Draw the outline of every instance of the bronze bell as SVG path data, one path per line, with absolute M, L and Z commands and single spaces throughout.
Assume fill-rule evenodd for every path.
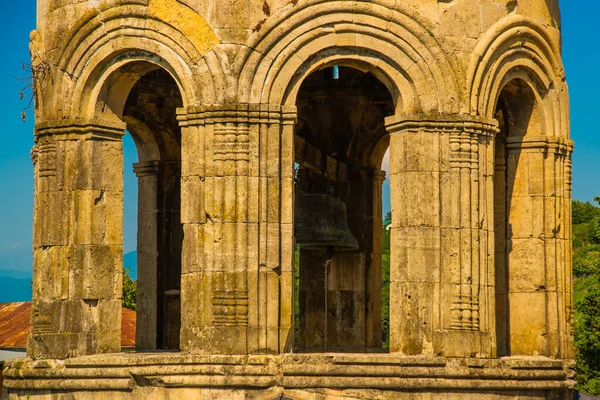
M 313 235 L 311 227 L 310 221 L 307 215 L 305 203 L 305 194 L 303 190 L 296 188 L 295 191 L 294 214 L 294 233 L 295 239 L 297 244 L 305 243 L 311 240 L 311 238 Z
M 305 249 L 320 250 L 331 248 L 335 250 L 354 250 L 358 248 L 358 243 L 350 231 L 347 223 L 346 214 L 346 207 L 344 203 L 338 199 L 326 194 L 305 194 L 300 190 L 296 188 L 295 205 L 295 227 L 294 231 L 296 243 Z
M 339 229 L 342 236 L 342 240 L 341 244 L 336 246 L 336 250 L 355 250 L 359 248 L 358 241 L 354 237 L 351 232 L 348 225 L 346 207 L 345 203 L 340 200 L 334 197 L 331 202 L 333 210 L 333 217 L 335 225 Z

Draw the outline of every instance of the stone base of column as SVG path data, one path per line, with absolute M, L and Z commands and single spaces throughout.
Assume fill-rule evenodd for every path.
M 184 348 L 189 347 L 188 351 L 193 354 L 214 354 L 218 355 L 225 354 L 247 354 L 247 344 L 245 339 L 247 336 L 247 326 L 207 326 L 209 327 L 189 328 L 182 328 L 182 344 Z M 187 346 L 188 343 L 193 343 L 193 346 Z
M 433 346 L 437 354 L 447 357 L 463 357 L 467 355 L 475 357 L 482 357 L 491 356 L 492 342 L 492 335 L 488 332 L 470 331 L 456 330 L 458 331 L 449 330 L 444 331 L 435 331 L 434 336 Z
M 34 306 L 28 343 L 28 355 L 34 359 L 43 358 L 47 359 L 75 357 L 93 354 L 114 353 L 119 351 L 121 347 L 121 336 L 119 330 L 111 330 L 115 321 L 119 322 L 121 318 L 121 300 L 68 300 L 49 302 L 38 302 Z
M 139 399 L 158 398 L 181 399 L 264 399 L 283 398 L 306 399 L 491 399 L 502 400 L 526 398 L 531 399 L 571 399 L 573 385 L 573 362 L 539 357 L 491 359 L 394 356 L 389 354 L 296 354 L 253 356 L 188 355 L 173 353 L 123 353 L 69 359 L 61 361 L 34 361 L 30 359 L 8 361 L 4 373 L 4 384 L 10 399 L 60 399 L 66 391 L 75 399 Z

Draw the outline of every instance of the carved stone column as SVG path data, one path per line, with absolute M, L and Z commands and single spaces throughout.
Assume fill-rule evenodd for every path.
M 367 269 L 366 282 L 366 319 L 365 323 L 366 329 L 366 347 L 374 348 L 381 347 L 382 341 L 382 322 L 381 318 L 382 300 L 382 227 L 383 220 L 382 215 L 382 186 L 386 175 L 385 171 L 373 170 L 372 177 L 372 198 L 371 202 L 372 206 L 372 251 L 369 255 L 370 264 Z
M 134 171 L 138 179 L 138 221 L 137 244 L 137 269 L 138 273 L 137 286 L 137 306 L 136 349 L 145 350 L 155 350 L 157 334 L 157 314 L 158 306 L 157 301 L 158 291 L 158 248 L 157 217 L 157 183 L 160 166 L 160 161 L 149 161 L 134 164 Z
M 575 359 L 575 353 L 573 332 L 574 326 L 573 281 L 572 258 L 572 239 L 573 235 L 572 228 L 572 221 L 568 220 L 572 217 L 572 155 L 574 148 L 573 142 L 569 141 L 566 147 L 566 152 L 563 159 L 564 161 L 563 212 L 565 216 L 565 222 L 564 237 L 566 240 L 562 249 L 564 253 L 565 283 L 565 295 L 564 299 L 565 305 L 565 333 L 562 338 L 561 343 L 561 354 L 563 358 L 570 359 Z
M 511 355 L 543 355 L 555 357 L 563 357 L 570 353 L 570 330 L 569 326 L 571 301 L 571 267 L 570 263 L 571 233 L 568 228 L 570 194 L 569 167 L 572 142 L 561 138 L 529 135 L 506 138 L 507 166 L 507 204 L 506 208 L 507 241 L 508 298 L 510 319 L 509 342 Z
M 446 187 L 450 192 L 447 214 L 448 218 L 443 237 L 445 243 L 443 281 L 450 284 L 444 292 L 443 297 L 450 305 L 450 312 L 443 310 L 442 330 L 438 331 L 436 345 L 446 356 L 491 356 L 493 352 L 493 343 L 492 336 L 494 319 L 489 307 L 494 304 L 493 262 L 493 231 L 494 227 L 493 188 L 493 168 L 494 154 L 493 137 L 498 131 L 496 122 L 462 115 L 456 122 L 447 121 L 445 128 L 449 136 L 449 182 Z
M 59 358 L 120 351 L 120 336 L 122 277 L 122 148 L 121 139 L 126 126 L 102 121 L 63 120 L 41 123 L 36 126 L 36 144 L 33 151 L 35 170 L 33 303 L 28 353 L 31 358 Z
M 279 106 L 232 104 L 189 109 L 180 113 L 182 132 L 182 220 L 185 232 L 182 267 L 182 302 L 187 308 L 183 310 L 181 344 L 182 350 L 207 353 L 236 354 L 281 352 L 288 341 L 292 319 L 293 217 L 293 125 L 295 121 L 295 108 L 283 109 Z
M 491 350 L 489 315 L 487 311 L 490 281 L 488 268 L 489 258 L 489 233 L 492 229 L 493 217 L 491 193 L 493 189 L 492 175 L 493 157 L 492 136 L 497 127 L 493 122 L 465 115 L 397 115 L 386 120 L 388 130 L 391 134 L 390 147 L 390 176 L 392 217 L 390 279 L 390 351 L 408 354 L 432 354 L 450 356 L 468 356 L 474 354 L 489 354 Z

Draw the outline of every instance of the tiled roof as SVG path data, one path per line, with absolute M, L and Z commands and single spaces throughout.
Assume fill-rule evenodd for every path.
M 19 303 L 0 303 L 0 348 L 24 348 L 27 344 L 27 338 L 29 332 L 31 302 L 21 302 Z M 122 308 L 121 339 L 121 346 L 126 347 L 131 347 L 135 345 L 136 316 L 136 312 L 128 309 Z
M 27 302 L 21 302 L 19 303 L 6 303 L 0 304 L 0 347 L 4 347 L 21 348 L 26 347 L 27 341 L 27 337 L 29 333 L 30 315 L 31 303 Z
M 122 308 L 121 333 L 121 347 L 132 347 L 135 345 L 136 325 L 136 312 L 132 310 L 126 308 Z

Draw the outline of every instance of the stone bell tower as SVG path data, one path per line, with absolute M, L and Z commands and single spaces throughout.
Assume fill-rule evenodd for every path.
M 556 0 L 447 0 L 443 1 L 199 0 L 38 0 L 37 28 L 30 37 L 35 76 L 35 172 L 33 309 L 27 359 L 8 362 L 4 382 L 11 399 L 109 398 L 254 399 L 292 398 L 305 399 L 570 399 L 573 383 L 571 235 L 571 151 L 567 88 L 561 59 L 560 18 Z M 119 345 L 123 252 L 123 168 L 133 168 L 138 180 L 138 306 L 136 351 L 122 352 Z M 389 301 L 381 295 L 388 283 L 382 277 L 382 182 L 390 182 L 392 216 L 389 263 Z M 122 137 L 128 133 L 136 143 L 139 163 L 123 166 Z M 389 305 L 389 346 L 384 346 L 381 309 Z M 390 171 L 381 170 L 385 151 L 390 151 Z

